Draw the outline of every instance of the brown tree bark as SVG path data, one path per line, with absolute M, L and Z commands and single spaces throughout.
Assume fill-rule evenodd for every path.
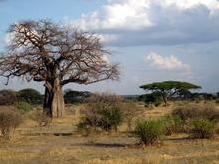
M 46 87 L 45 92 L 44 104 L 43 109 L 44 109 L 44 113 L 53 118 L 59 118 L 63 116 L 64 114 L 64 99 L 61 85 L 59 79 L 55 79 L 52 83 L 53 83 L 51 88 Z

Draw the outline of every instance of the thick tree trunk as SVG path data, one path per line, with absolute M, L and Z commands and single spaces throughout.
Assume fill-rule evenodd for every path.
M 64 99 L 61 85 L 59 79 L 55 79 L 52 83 L 51 88 L 46 87 L 45 90 L 44 107 L 44 113 L 51 117 L 56 118 L 54 117 L 58 118 L 62 117 L 64 114 Z

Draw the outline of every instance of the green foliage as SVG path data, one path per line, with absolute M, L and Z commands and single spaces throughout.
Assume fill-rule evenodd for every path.
M 157 107 L 157 106 L 161 105 L 162 101 L 162 95 L 158 92 L 153 92 L 155 93 L 141 95 L 139 98 L 139 100 L 144 101 L 146 106 L 148 106 L 153 105 Z
M 88 136 L 91 132 L 92 131 L 90 126 L 84 122 L 79 122 L 81 123 L 77 124 L 77 128 L 78 132 L 84 136 Z
M 4 138 L 9 139 L 12 137 L 14 131 L 20 124 L 22 120 L 22 119 L 21 115 L 17 112 L 12 110 L 0 110 L 0 129 L 1 133 Z
M 45 115 L 41 109 L 38 109 L 32 113 L 31 118 L 33 121 L 37 122 L 39 127 L 46 126 L 48 126 L 51 122 L 52 120 L 50 116 L 49 118 L 46 114 Z
M 162 123 L 162 121 L 158 120 L 141 120 L 137 122 L 135 129 L 135 134 L 142 144 L 148 145 L 150 144 L 154 144 L 158 142 L 164 134 L 164 127 Z
M 183 90 L 181 89 L 185 90 L 196 89 L 202 88 L 201 87 L 194 84 L 188 83 L 188 82 L 172 81 L 164 81 L 162 82 L 157 82 L 140 86 L 140 88 L 147 90 L 153 90 L 153 91 L 157 90 L 161 91 L 159 90 L 173 90 L 171 89 L 179 90 Z
M 202 87 L 187 82 L 173 81 L 164 81 L 162 82 L 155 82 L 153 83 L 140 86 L 140 88 L 144 89 L 144 90 L 153 92 L 153 93 L 157 92 L 161 94 L 163 99 L 164 103 L 167 104 L 167 99 L 170 98 L 175 95 L 180 96 L 185 93 L 186 94 L 192 89 L 198 89 Z
M 85 92 L 87 91 L 83 92 L 70 90 L 66 90 L 64 94 L 64 99 L 66 104 L 82 103 L 86 101 L 87 98 L 91 96 L 91 93 L 89 92 Z
M 205 119 L 195 119 L 194 121 L 193 119 L 192 125 L 191 134 L 193 138 L 197 138 L 201 139 L 206 138 L 208 139 L 213 137 L 215 133 L 216 123 L 213 121 L 212 121 Z
M 81 123 L 89 127 L 100 128 L 107 131 L 113 130 L 111 129 L 117 130 L 118 126 L 122 123 L 123 119 L 123 115 L 121 109 L 121 105 L 122 100 L 120 97 L 113 95 L 105 94 L 101 94 L 103 95 L 95 95 L 91 96 L 85 110 L 83 111 L 84 117 Z
M 34 89 L 29 88 L 21 90 L 20 90 L 17 95 L 18 99 L 18 101 L 24 101 L 30 104 L 41 104 L 43 100 L 43 96 L 36 90 Z
M 15 103 L 15 106 L 18 110 L 19 111 L 22 113 L 26 113 L 32 111 L 30 110 L 34 110 L 33 109 L 32 105 L 25 101 L 19 101 Z
M 123 121 L 122 117 L 122 113 L 120 109 L 118 108 L 120 107 L 114 107 L 110 109 L 106 109 L 101 112 L 103 116 L 102 125 L 101 127 L 107 131 L 112 130 L 110 129 L 115 129 L 113 130 L 117 131 L 118 127 L 121 123 Z
M 162 120 L 165 127 L 165 134 L 168 135 L 172 135 L 172 134 L 180 132 L 182 129 L 183 122 L 181 118 L 179 116 L 175 116 L 167 115 L 169 116 L 165 116 Z
M 0 93 L 0 105 L 11 105 L 15 103 L 17 101 L 16 92 L 12 90 L 1 90 Z
M 217 98 L 217 96 L 213 94 L 209 93 L 192 93 L 191 95 L 191 99 L 194 100 L 200 101 L 205 100 L 213 100 Z
M 189 104 L 184 106 L 178 107 L 172 111 L 172 115 L 177 116 L 178 116 L 184 121 L 191 119 L 203 118 L 211 120 L 219 121 L 219 110 L 214 106 L 210 104 L 201 105 L 193 104 Z

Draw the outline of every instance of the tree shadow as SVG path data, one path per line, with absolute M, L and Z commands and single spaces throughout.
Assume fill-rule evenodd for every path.
M 82 145 L 87 146 L 97 147 L 106 148 L 124 148 L 128 146 L 130 146 L 130 144 L 126 144 L 112 143 L 86 143 Z
M 189 137 L 181 137 L 179 138 L 167 138 L 164 140 L 169 141 L 189 141 L 193 140 Z

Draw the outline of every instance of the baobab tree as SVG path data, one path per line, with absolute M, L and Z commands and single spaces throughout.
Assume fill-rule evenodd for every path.
M 0 58 L 0 75 L 7 78 L 7 85 L 10 78 L 15 77 L 20 77 L 28 81 L 43 82 L 45 89 L 45 95 L 43 107 L 46 114 L 52 117 L 62 117 L 64 110 L 64 100 L 62 90 L 63 86 L 70 83 L 85 84 L 90 84 L 109 79 L 114 80 L 118 79 L 119 73 L 118 68 L 118 64 L 113 64 L 106 60 L 106 56 L 112 54 L 104 48 L 99 37 L 94 34 L 80 31 L 80 30 L 63 26 L 55 23 L 49 20 L 41 20 L 39 21 L 24 21 L 11 25 L 8 32 L 9 32 L 10 40 L 9 44 L 5 51 Z

